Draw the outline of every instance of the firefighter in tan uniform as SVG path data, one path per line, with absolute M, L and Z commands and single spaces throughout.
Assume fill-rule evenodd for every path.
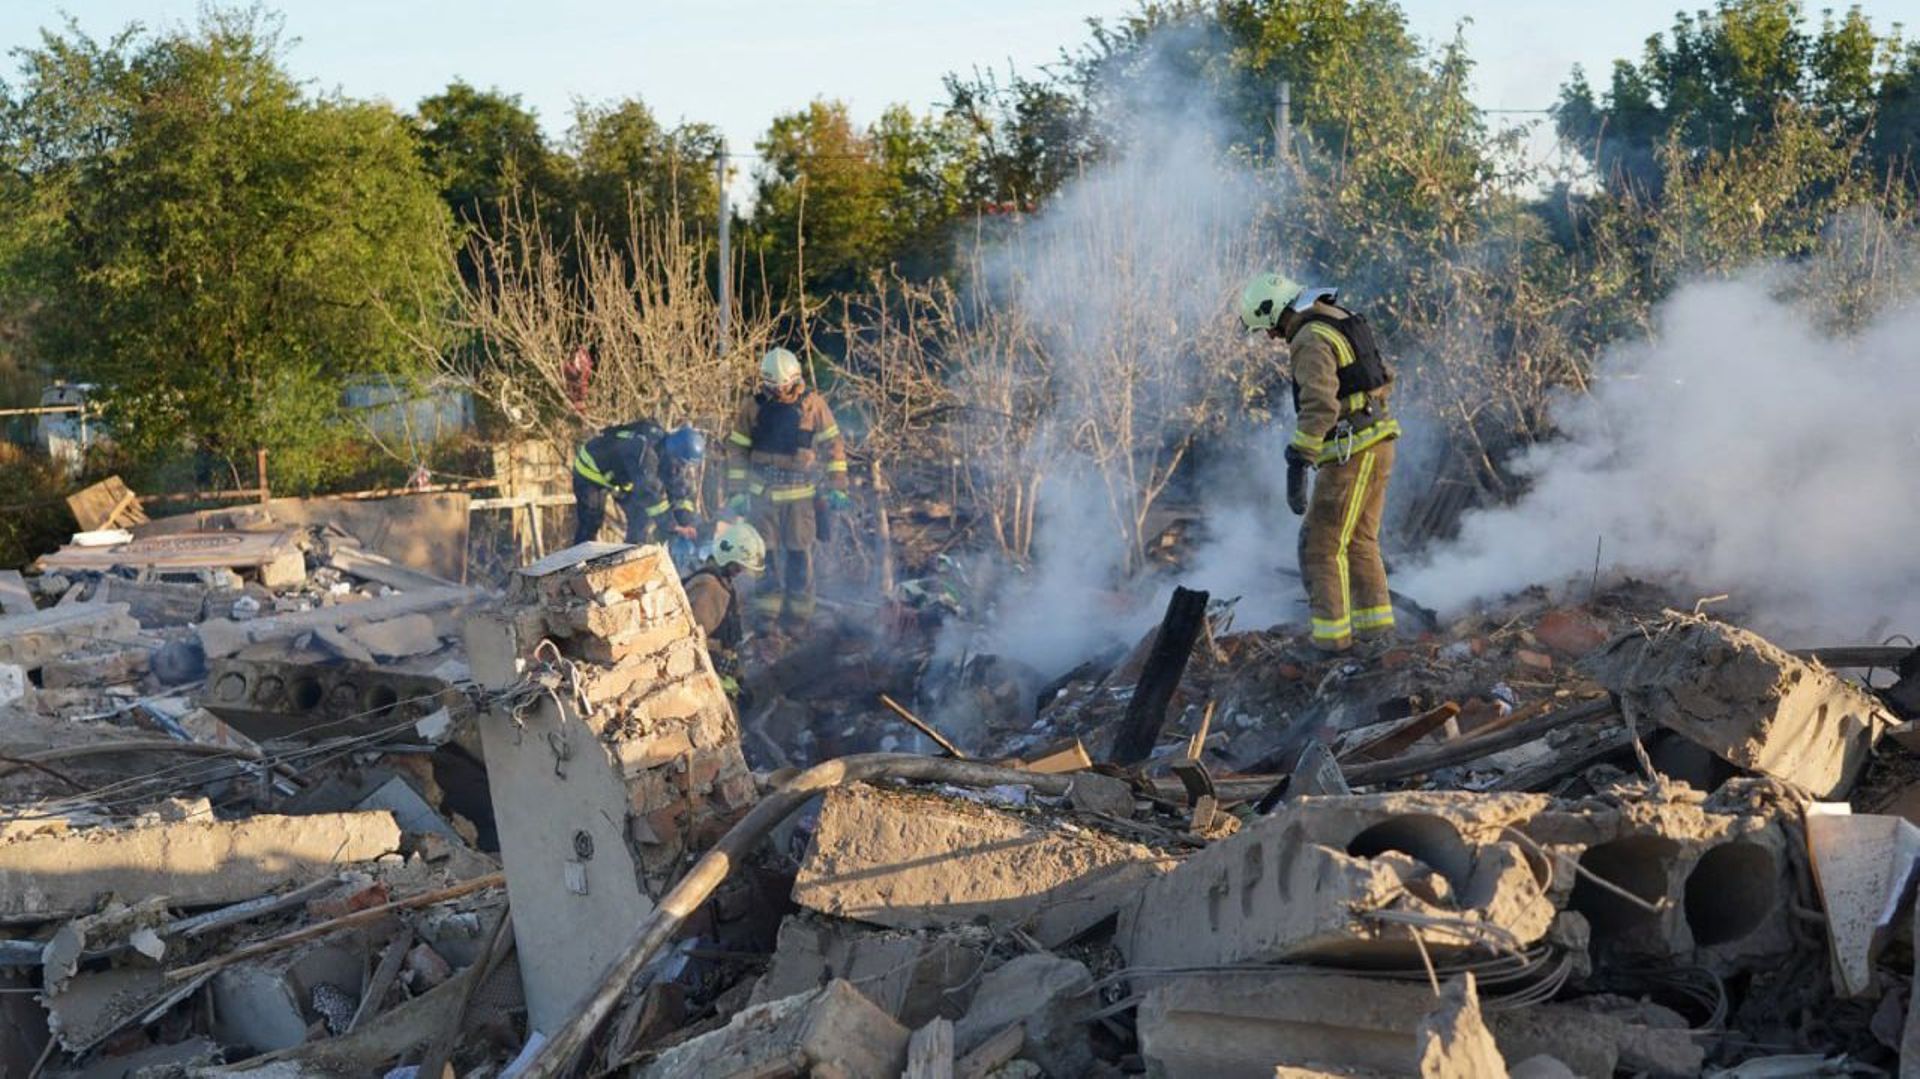
M 1391 636 L 1395 620 L 1378 538 L 1400 425 L 1388 412 L 1387 399 L 1393 377 L 1363 316 L 1335 305 L 1335 290 L 1303 287 L 1279 274 L 1257 275 L 1243 290 L 1238 307 L 1245 326 L 1288 341 L 1297 421 L 1287 449 L 1289 507 L 1297 514 L 1305 513 L 1301 566 L 1311 606 L 1311 636 L 1316 647 L 1335 652 L 1347 650 L 1355 638 Z M 1306 481 L 1309 468 L 1316 471 L 1309 500 Z
M 823 395 L 807 388 L 798 359 L 789 350 L 777 348 L 766 353 L 761 366 L 761 387 L 744 405 L 727 439 L 730 509 L 751 519 L 772 551 L 768 584 L 752 601 L 756 613 L 793 629 L 811 620 L 814 604 L 812 550 L 818 538 L 818 511 L 843 512 L 850 507 L 846 454 L 838 425 Z

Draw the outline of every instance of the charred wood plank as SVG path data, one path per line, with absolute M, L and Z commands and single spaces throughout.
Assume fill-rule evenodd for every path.
M 1113 763 L 1128 767 L 1146 760 L 1162 732 L 1169 703 L 1182 678 L 1196 642 L 1205 625 L 1209 592 L 1175 587 L 1133 695 L 1111 756 Z

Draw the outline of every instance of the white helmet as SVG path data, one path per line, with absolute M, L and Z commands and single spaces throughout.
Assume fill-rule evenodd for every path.
M 761 362 L 761 381 L 768 388 L 777 390 L 787 388 L 802 379 L 803 375 L 800 360 L 790 351 L 783 348 L 774 348 L 765 353 Z
M 747 572 L 757 574 L 765 570 L 765 541 L 755 527 L 745 522 L 723 522 L 717 527 L 711 546 L 711 556 L 717 566 L 736 564 Z

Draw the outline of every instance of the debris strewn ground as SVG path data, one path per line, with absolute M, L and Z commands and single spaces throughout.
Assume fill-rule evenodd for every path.
M 1361 658 L 1318 656 L 1289 629 L 1235 629 L 1230 604 L 1212 604 L 1185 665 L 1150 661 L 1157 634 L 1048 683 L 1011 656 L 932 657 L 941 622 L 966 617 L 952 593 L 911 580 L 880 611 L 836 609 L 808 639 L 751 641 L 740 709 L 724 693 L 665 549 L 594 543 L 552 554 L 489 591 L 380 554 L 299 506 L 240 544 L 196 540 L 219 525 L 63 555 L 9 587 L 0 633 L 0 1055 L 0 1075 L 773 1075 L 1554 1076 L 1891 1073 L 1916 1034 L 1912 886 L 1920 859 L 1920 773 L 1906 683 L 1864 670 L 1914 671 L 1907 650 L 1859 648 L 1792 654 L 1729 622 L 1666 609 L 1672 599 L 1628 581 L 1574 603 L 1535 593 Z M 799 769 L 826 764 L 793 814 L 768 813 Z M 942 774 L 916 752 L 967 756 Z M 1110 763 L 1125 743 L 1145 744 L 1144 760 Z

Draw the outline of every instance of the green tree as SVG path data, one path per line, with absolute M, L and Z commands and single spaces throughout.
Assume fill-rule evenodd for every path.
M 341 390 L 356 377 L 405 371 L 438 312 L 431 286 L 444 283 L 450 249 L 445 210 L 422 168 L 407 121 L 384 106 L 306 94 L 279 64 L 277 23 L 260 12 L 213 9 L 193 28 L 148 35 L 135 26 L 102 45 L 71 27 L 22 52 L 19 84 L 6 89 L 0 111 L 0 152 L 23 179 L 10 202 L 26 233 L 12 267 L 34 296 L 34 348 L 52 369 L 98 382 L 117 437 L 135 453 L 160 456 L 189 446 L 232 462 L 249 461 L 256 446 L 274 452 L 277 478 L 297 485 L 318 478 L 321 446 L 336 440 Z
M 888 180 L 868 136 L 853 122 L 844 103 L 816 100 L 803 110 L 777 117 L 758 147 L 761 156 L 753 227 L 756 243 L 764 257 L 769 287 L 777 295 L 821 294 L 857 288 L 871 270 L 883 266 L 888 252 L 887 206 Z
M 688 123 L 669 128 L 661 124 L 643 102 L 636 98 L 599 106 L 579 105 L 568 141 L 574 172 L 574 210 L 585 220 L 603 231 L 618 233 L 630 227 L 629 212 L 645 220 L 662 220 L 677 211 L 679 219 L 690 229 L 710 228 L 719 208 L 714 164 L 722 137 L 711 124 Z
M 1718 0 L 1714 9 L 1678 14 L 1669 33 L 1648 38 L 1641 61 L 1616 60 L 1607 89 L 1599 93 L 1578 68 L 1562 90 L 1555 117 L 1560 135 L 1581 151 L 1609 187 L 1657 190 L 1666 177 L 1664 148 L 1671 143 L 1694 156 L 1743 147 L 1770 133 L 1785 111 L 1800 111 L 1813 118 L 1833 144 L 1871 139 L 1881 166 L 1894 163 L 1901 147 L 1875 134 L 1883 118 L 1897 139 L 1915 123 L 1911 81 L 1920 63 L 1896 30 L 1882 36 L 1857 6 L 1840 15 L 1826 12 L 1817 28 L 1811 27 L 1799 0 Z
M 493 235 L 501 230 L 503 201 L 517 198 L 527 200 L 544 219 L 564 223 L 570 201 L 565 160 L 548 148 L 535 114 L 522 105 L 519 96 L 495 90 L 480 90 L 458 79 L 440 93 L 420 101 L 416 112 L 419 152 L 457 221 Z

